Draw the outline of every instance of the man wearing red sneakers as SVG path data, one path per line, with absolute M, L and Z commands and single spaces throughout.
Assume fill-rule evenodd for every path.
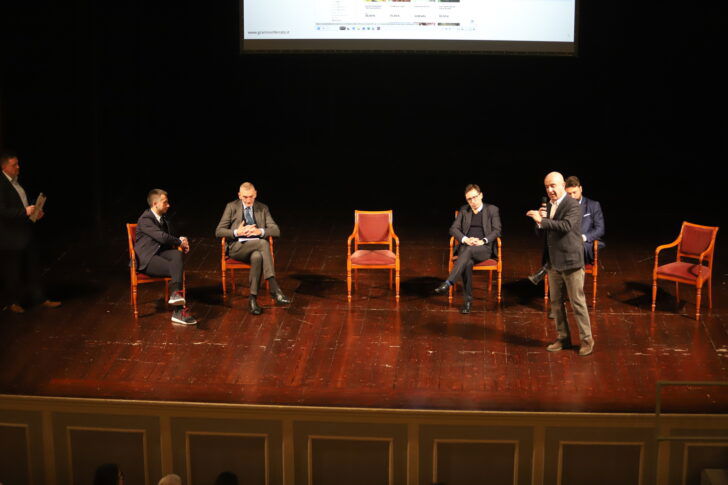
M 185 297 L 182 291 L 183 275 L 183 253 L 189 253 L 190 247 L 187 238 L 173 236 L 172 226 L 165 216 L 170 207 L 167 192 L 161 189 L 154 189 L 149 192 L 147 199 L 150 208 L 144 211 L 137 222 L 136 239 L 134 247 L 138 260 L 138 271 L 153 277 L 171 277 L 170 286 L 171 295 L 168 303 L 176 307 L 172 316 L 172 322 L 187 325 L 193 325 L 197 323 L 193 316 L 187 311 Z

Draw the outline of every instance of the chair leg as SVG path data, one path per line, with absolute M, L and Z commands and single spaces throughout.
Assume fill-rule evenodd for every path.
M 675 291 L 676 301 L 678 305 L 680 301 L 679 294 L 679 283 L 677 282 L 675 282 Z
M 396 270 L 395 282 L 396 300 L 397 301 L 399 301 L 400 297 L 400 274 L 399 270 Z
M 453 299 L 453 293 L 454 285 L 451 285 L 448 291 L 449 291 L 448 298 L 449 303 L 451 303 Z
M 164 281 L 165 285 L 165 291 L 164 302 L 166 305 L 169 300 L 169 281 L 165 279 Z
M 597 276 L 595 273 L 593 276 L 593 308 L 596 308 L 597 292 Z
M 488 292 L 489 296 L 491 294 L 492 286 L 492 282 L 493 278 L 492 277 L 493 273 L 492 271 L 488 271 L 489 276 L 488 287 Z
M 712 309 L 712 277 L 708 279 L 708 298 L 709 306 L 708 304 L 709 309 Z
M 500 303 L 502 298 L 501 294 L 502 282 L 502 272 L 498 270 L 497 275 L 497 302 Z
M 548 300 L 549 298 L 549 281 L 548 274 L 544 276 L 544 300 Z
M 352 299 L 352 275 L 350 266 L 348 266 L 347 269 L 347 290 L 348 296 L 347 298 L 350 303 Z
M 393 278 L 393 271 L 391 268 L 389 271 L 389 286 L 390 290 L 392 288 Z
M 696 298 L 696 320 L 699 320 L 700 312 L 701 296 L 701 292 L 702 288 L 701 287 L 697 287 Z
M 224 268 L 222 268 L 222 284 L 223 296 L 225 297 L 227 292 L 226 281 L 226 276 L 227 270 Z
M 131 296 L 133 308 L 134 316 L 134 318 L 138 318 L 139 314 L 138 310 L 137 293 L 138 290 L 136 285 L 132 285 L 132 289 Z
M 657 292 L 657 287 L 656 278 L 653 277 L 652 292 L 652 300 L 651 311 L 655 311 L 656 296 Z

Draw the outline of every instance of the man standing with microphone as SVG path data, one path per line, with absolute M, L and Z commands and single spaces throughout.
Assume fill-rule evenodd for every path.
M 563 175 L 557 172 L 551 172 L 545 177 L 544 184 L 549 201 L 545 211 L 531 210 L 525 214 L 537 223 L 539 231 L 545 234 L 544 261 L 547 265 L 550 284 L 550 299 L 557 332 L 557 339 L 547 347 L 547 351 L 559 351 L 571 347 L 571 338 L 566 313 L 564 289 L 568 296 L 577 322 L 581 343 L 578 354 L 583 357 L 593 353 L 594 341 L 591 331 L 590 321 L 583 288 L 584 278 L 584 254 L 581 233 L 581 211 L 577 200 L 567 196 Z

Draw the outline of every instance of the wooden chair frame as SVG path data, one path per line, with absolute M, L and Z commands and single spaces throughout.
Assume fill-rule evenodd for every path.
M 355 210 L 354 223 L 354 228 L 347 240 L 347 279 L 348 301 L 352 301 L 352 270 L 354 270 L 354 275 L 355 285 L 358 285 L 358 269 L 389 269 L 389 287 L 392 288 L 392 281 L 393 271 L 395 274 L 395 298 L 398 302 L 400 298 L 400 241 L 393 228 L 393 210 L 381 211 L 365 211 Z M 354 251 L 358 250 L 360 245 L 387 245 L 389 250 L 392 251 L 392 245 L 394 240 L 395 248 L 395 263 L 388 265 L 360 265 L 352 263 L 351 258 L 352 255 L 351 246 L 352 239 L 354 242 Z M 383 241 L 367 242 L 359 241 L 359 214 L 389 214 L 389 235 L 388 239 Z
M 169 283 L 172 278 L 166 277 L 152 277 L 139 272 L 137 269 L 137 263 L 136 254 L 134 248 L 135 237 L 137 224 L 126 223 L 129 256 L 130 258 L 130 271 L 131 301 L 135 318 L 139 318 L 138 303 L 138 286 L 142 284 L 164 282 L 165 286 L 164 300 L 166 305 L 169 299 Z M 182 293 L 185 294 L 185 278 L 183 272 L 183 282 Z M 142 278 L 138 277 L 142 274 Z
M 696 287 L 696 320 L 700 318 L 701 295 L 702 287 L 703 283 L 708 282 L 708 308 L 712 310 L 712 268 L 714 256 L 714 250 L 716 238 L 719 227 L 699 225 L 683 221 L 679 235 L 677 239 L 671 243 L 659 246 L 655 250 L 653 273 L 652 296 L 651 312 L 655 311 L 657 291 L 657 280 L 660 279 L 675 282 L 676 300 L 679 304 L 679 283 L 689 284 Z M 664 250 L 678 245 L 676 262 L 681 262 L 682 258 L 697 259 L 698 271 L 698 277 L 694 280 L 665 275 L 658 275 L 659 261 L 659 253 Z M 682 241 L 684 232 L 686 227 L 693 227 L 712 231 L 711 240 L 708 248 L 697 256 L 682 251 Z M 701 281 L 703 275 L 703 271 L 707 271 L 707 277 Z M 708 262 L 707 266 L 703 265 L 703 261 Z
M 224 236 L 221 240 L 221 278 L 223 293 L 225 297 L 227 294 L 227 271 L 230 271 L 230 275 L 232 290 L 233 294 L 236 288 L 235 283 L 235 270 L 242 270 L 251 268 L 250 264 L 234 260 L 230 258 L 232 262 L 228 262 L 226 252 L 227 249 L 226 244 L 227 239 Z M 269 246 L 273 263 L 275 265 L 274 243 L 272 235 L 266 238 L 269 242 Z M 269 283 L 266 279 L 265 283 L 267 288 L 269 288 Z
M 489 273 L 488 288 L 488 292 L 490 295 L 492 288 L 493 272 L 497 272 L 497 302 L 500 303 L 502 298 L 502 273 L 503 263 L 502 240 L 499 236 L 496 240 L 497 254 L 498 254 L 497 265 L 493 266 L 473 266 L 473 271 L 486 271 Z M 456 241 L 454 237 L 450 237 L 449 246 L 448 273 L 452 271 L 457 254 L 455 256 L 455 248 L 462 243 Z M 454 290 L 458 282 L 454 282 L 453 286 L 450 286 L 448 300 L 452 303 Z
M 597 293 L 597 284 L 599 268 L 598 264 L 599 262 L 599 241 L 595 240 L 593 243 L 594 261 L 590 268 L 585 267 L 585 274 L 591 274 L 593 278 L 593 284 L 592 307 L 596 309 Z M 548 274 L 546 274 L 544 278 L 544 300 L 548 301 L 549 297 L 549 283 Z

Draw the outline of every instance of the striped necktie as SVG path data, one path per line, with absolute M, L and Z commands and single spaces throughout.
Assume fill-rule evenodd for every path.
M 255 222 L 252 215 L 252 208 L 250 207 L 246 207 L 244 211 L 246 225 L 251 225 L 255 224 Z

